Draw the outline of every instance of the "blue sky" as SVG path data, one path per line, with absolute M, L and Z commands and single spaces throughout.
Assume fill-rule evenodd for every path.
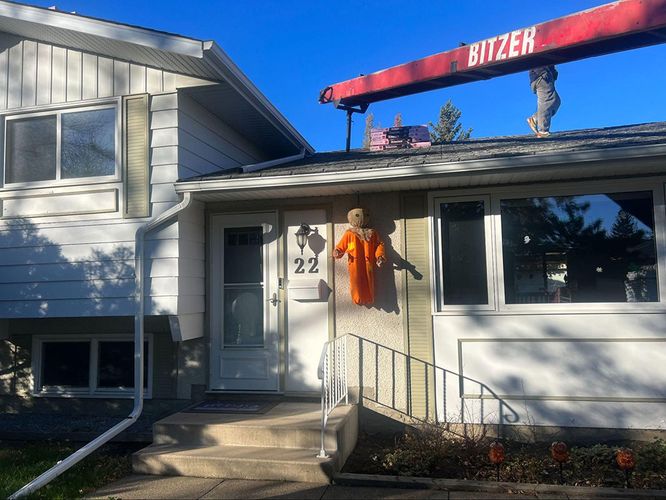
M 451 0 L 412 2 L 401 0 L 323 2 L 319 0 L 211 0 L 207 1 L 50 0 L 29 3 L 42 6 L 57 5 L 59 9 L 216 41 L 318 151 L 343 149 L 345 136 L 345 114 L 329 105 L 318 105 L 318 91 L 327 85 L 456 47 L 460 41 L 472 42 L 606 3 L 602 0 L 564 0 L 539 2 L 519 0 L 467 0 L 458 3 Z M 563 103 L 551 126 L 552 131 L 608 126 L 666 120 L 666 44 L 560 65 L 558 87 Z M 369 110 L 382 125 L 391 126 L 395 113 L 402 112 L 404 125 L 423 124 L 436 119 L 440 106 L 450 99 L 462 110 L 462 124 L 473 129 L 473 137 L 525 134 L 529 132 L 525 120 L 535 109 L 535 97 L 530 91 L 526 74 L 522 73 L 372 104 Z M 361 146 L 365 115 L 355 115 L 352 146 Z

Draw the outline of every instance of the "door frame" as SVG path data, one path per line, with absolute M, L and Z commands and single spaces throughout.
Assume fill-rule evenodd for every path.
M 271 304 L 273 294 L 280 300 L 279 279 L 279 247 L 278 214 L 275 209 L 258 212 L 211 214 L 209 218 L 209 230 L 210 240 L 209 251 L 210 265 L 208 270 L 210 279 L 209 321 L 210 327 L 209 360 L 209 389 L 213 390 L 247 392 L 279 392 L 281 388 L 280 366 L 281 362 L 279 324 L 280 318 L 279 303 Z M 264 348 L 235 348 L 229 352 L 239 353 L 238 359 L 248 359 L 252 357 L 266 360 L 267 380 L 260 388 L 241 384 L 225 383 L 221 373 L 224 354 L 223 337 L 224 313 L 224 257 L 222 249 L 224 228 L 262 226 L 264 238 L 263 246 L 264 286 Z M 263 352 L 263 358 L 257 355 Z

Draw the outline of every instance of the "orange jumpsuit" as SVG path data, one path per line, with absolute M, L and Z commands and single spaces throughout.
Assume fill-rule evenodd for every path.
M 340 258 L 347 252 L 352 298 L 353 302 L 360 305 L 367 304 L 373 304 L 375 296 L 374 289 L 374 267 L 386 261 L 384 245 L 380 239 L 376 231 L 372 231 L 367 242 L 352 230 L 347 230 L 335 248 L 335 257 Z

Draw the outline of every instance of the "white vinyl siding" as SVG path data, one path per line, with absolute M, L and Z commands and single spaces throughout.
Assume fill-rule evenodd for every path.
M 93 99 L 131 94 L 169 92 L 181 87 L 202 85 L 210 82 L 157 69 L 69 49 L 22 39 L 6 33 L 0 33 L 0 86 L 0 110 Z
M 0 226 L 0 317 L 10 318 L 89 316 L 125 316 L 134 314 L 134 234 L 144 220 L 102 219 L 88 222 L 33 223 L 23 220 Z M 176 314 L 178 310 L 179 241 L 177 223 L 156 229 L 147 235 L 146 248 L 146 296 L 145 305 L 147 314 Z M 184 301 L 183 305 L 191 305 L 193 301 Z
M 178 142 L 179 178 L 185 178 L 237 167 L 260 162 L 266 159 L 256 147 L 251 144 L 230 127 L 208 111 L 192 98 L 180 93 L 177 118 L 178 128 Z M 172 120 L 172 117 L 164 116 L 160 119 Z M 161 139 L 158 134 L 157 140 Z

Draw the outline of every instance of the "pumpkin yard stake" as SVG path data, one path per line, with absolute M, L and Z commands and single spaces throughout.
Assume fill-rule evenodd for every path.
M 499 441 L 495 441 L 490 444 L 488 455 L 490 462 L 496 466 L 497 480 L 499 483 L 500 479 L 500 467 L 505 459 L 505 450 L 503 445 Z
M 615 455 L 615 459 L 618 466 L 625 474 L 625 488 L 631 488 L 630 480 L 630 476 L 631 472 L 635 467 L 635 457 L 633 451 L 629 448 L 621 448 L 616 451 Z
M 550 451 L 551 455 L 554 460 L 559 463 L 560 481 L 561 484 L 564 484 L 563 469 L 563 464 L 569 460 L 569 452 L 567 446 L 564 442 L 554 442 L 551 444 Z

